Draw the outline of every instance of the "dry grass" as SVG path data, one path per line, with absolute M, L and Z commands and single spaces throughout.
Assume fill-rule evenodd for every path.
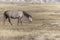
M 53 5 L 43 4 L 0 4 L 0 39 L 3 40 L 59 40 L 60 38 L 60 30 L 59 32 L 60 28 L 60 5 L 55 5 L 51 4 Z M 5 11 L 6 10 L 23 10 L 27 12 L 28 13 L 33 16 L 33 22 L 31 23 L 30 24 L 24 16 L 23 23 L 23 25 L 21 25 L 17 26 L 17 20 L 12 19 L 12 21 L 13 25 L 11 26 L 8 22 L 7 20 L 4 26 L 3 23 L 3 11 Z

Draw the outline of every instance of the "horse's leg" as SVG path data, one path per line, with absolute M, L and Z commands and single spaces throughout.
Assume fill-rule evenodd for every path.
M 18 21 L 17 25 L 19 25 L 19 18 L 18 16 Z
M 7 18 L 7 17 L 6 18 L 4 15 L 3 20 L 4 18 L 3 23 L 4 21 L 3 25 L 4 25 Z
M 3 22 L 4 20 L 3 26 L 5 23 L 6 17 L 5 19 L 4 17 L 4 19 Z
M 22 26 L 22 18 L 24 17 L 20 17 L 20 20 Z
M 18 21 L 17 25 L 19 25 L 20 21 L 22 26 L 22 17 L 18 17 Z
M 12 25 L 10 18 L 8 18 L 9 23 Z

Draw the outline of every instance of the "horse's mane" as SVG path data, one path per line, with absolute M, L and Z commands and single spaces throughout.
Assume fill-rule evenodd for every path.
M 28 12 L 23 11 L 24 15 L 27 17 L 33 17 L 27 13 Z

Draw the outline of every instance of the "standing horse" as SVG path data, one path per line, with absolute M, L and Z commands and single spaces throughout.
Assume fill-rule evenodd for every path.
M 28 14 L 28 13 L 24 11 L 20 11 L 12 10 L 7 10 L 5 11 L 4 12 L 4 23 L 5 25 L 5 21 L 7 18 L 9 22 L 12 26 L 11 19 L 11 18 L 14 19 L 18 19 L 18 25 L 20 21 L 22 25 L 22 20 L 23 16 L 27 16 L 25 17 L 28 18 L 31 23 L 32 21 L 32 16 Z

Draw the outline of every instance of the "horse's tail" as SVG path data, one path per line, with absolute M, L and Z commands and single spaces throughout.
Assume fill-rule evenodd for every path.
M 27 13 L 28 12 L 23 11 L 24 16 L 25 16 L 30 20 L 28 21 L 32 22 L 32 16 Z
M 7 18 L 7 11 L 4 11 L 4 18 Z
M 4 24 L 3 22 L 4 25 L 5 23 L 6 18 L 7 20 L 7 14 L 6 16 L 7 11 L 4 11 L 3 16 L 4 21 L 3 19 Z

